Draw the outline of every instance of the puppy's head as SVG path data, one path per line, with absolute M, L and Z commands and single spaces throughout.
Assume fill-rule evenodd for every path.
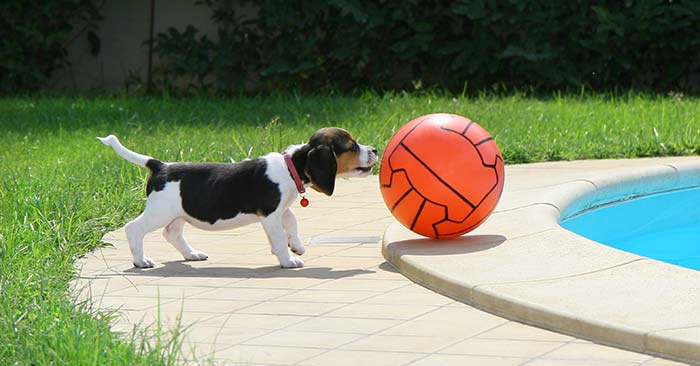
M 329 196 L 333 194 L 336 177 L 365 177 L 371 174 L 371 168 L 378 161 L 377 148 L 359 144 L 348 131 L 340 128 L 331 127 L 321 129 L 314 133 L 306 146 L 306 163 L 304 172 L 312 184 L 312 188 Z

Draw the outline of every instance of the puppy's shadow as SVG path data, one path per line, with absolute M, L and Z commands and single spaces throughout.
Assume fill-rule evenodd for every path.
M 161 266 L 149 269 L 135 268 L 131 268 L 123 271 L 123 273 L 135 276 L 169 277 L 180 278 L 256 278 L 260 277 L 269 278 L 303 278 L 326 279 L 336 279 L 352 277 L 359 275 L 376 273 L 375 271 L 360 269 L 338 270 L 326 267 L 305 267 L 297 269 L 283 269 L 278 266 L 248 267 L 223 266 L 219 267 L 210 266 L 204 267 L 194 267 L 188 264 L 190 262 L 183 260 L 163 262 Z

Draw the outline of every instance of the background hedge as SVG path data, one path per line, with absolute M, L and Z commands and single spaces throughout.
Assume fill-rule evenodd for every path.
M 88 36 L 93 54 L 99 52 L 99 40 L 94 32 L 97 27 L 97 22 L 102 19 L 99 13 L 99 5 L 97 1 L 89 0 L 0 0 L 0 94 L 25 93 L 39 90 L 44 87 L 55 70 L 67 65 L 67 47 L 79 35 Z
M 500 86 L 519 89 L 554 90 L 586 88 L 596 90 L 630 89 L 697 93 L 700 89 L 700 1 L 696 0 L 357 0 L 199 0 L 197 4 L 213 9 L 212 21 L 218 26 L 218 37 L 207 37 L 192 26 L 182 29 L 171 29 L 156 36 L 155 50 L 161 61 L 156 74 L 161 90 L 201 93 L 275 92 L 293 89 L 305 92 L 402 89 L 441 87 L 457 92 L 473 92 Z M 100 43 L 93 30 L 99 26 L 101 0 L 0 0 L 0 94 L 40 90 L 56 69 L 65 65 L 67 44 L 78 34 L 87 34 L 94 52 L 99 52 Z
M 220 92 L 247 90 L 280 90 L 292 87 L 306 91 L 328 89 L 345 91 L 365 88 L 388 89 L 440 86 L 457 92 L 481 90 L 498 85 L 521 88 L 554 89 L 578 89 L 584 87 L 596 90 L 630 89 L 697 92 L 700 88 L 700 1 L 666 0 L 570 0 L 403 0 L 288 0 L 223 1 L 206 0 L 199 2 L 214 9 L 213 21 L 219 25 L 219 39 L 214 41 L 199 35 L 196 29 L 171 30 L 158 36 L 157 51 L 166 64 L 165 81 L 173 81 L 168 75 L 184 76 L 197 81 L 197 87 L 210 87 Z

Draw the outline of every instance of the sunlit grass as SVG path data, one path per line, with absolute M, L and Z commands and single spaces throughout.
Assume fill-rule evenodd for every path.
M 700 150 L 700 100 L 676 96 L 554 96 L 538 100 L 520 95 L 500 97 L 461 98 L 437 93 L 419 96 L 395 94 L 380 96 L 369 94 L 358 97 L 307 97 L 285 96 L 222 100 L 198 99 L 10 99 L 0 100 L 0 360 L 10 365 L 164 365 L 174 363 L 180 343 L 165 340 L 156 348 L 134 337 L 120 337 L 109 331 L 109 315 L 80 304 L 68 293 L 69 284 L 76 274 L 72 262 L 97 245 L 103 234 L 122 225 L 143 207 L 143 179 L 147 172 L 123 161 L 94 138 L 112 133 L 131 149 L 169 161 L 232 161 L 282 150 L 288 145 L 303 142 L 319 127 L 334 125 L 349 129 L 362 142 L 382 149 L 394 132 L 413 117 L 434 112 L 448 112 L 464 115 L 480 123 L 493 134 L 508 163 L 569 159 L 612 158 L 698 154 Z

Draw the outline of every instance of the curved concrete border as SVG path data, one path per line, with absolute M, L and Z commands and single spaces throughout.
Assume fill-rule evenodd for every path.
M 700 273 L 615 249 L 579 236 L 560 227 L 560 219 L 586 209 L 629 197 L 700 185 L 700 160 L 686 157 L 680 158 L 562 162 L 506 166 L 506 190 L 494 214 L 480 227 L 471 233 L 458 239 L 443 241 L 422 238 L 395 222 L 386 229 L 383 240 L 383 256 L 407 277 L 436 291 L 504 317 L 602 343 L 688 362 L 700 362 Z

